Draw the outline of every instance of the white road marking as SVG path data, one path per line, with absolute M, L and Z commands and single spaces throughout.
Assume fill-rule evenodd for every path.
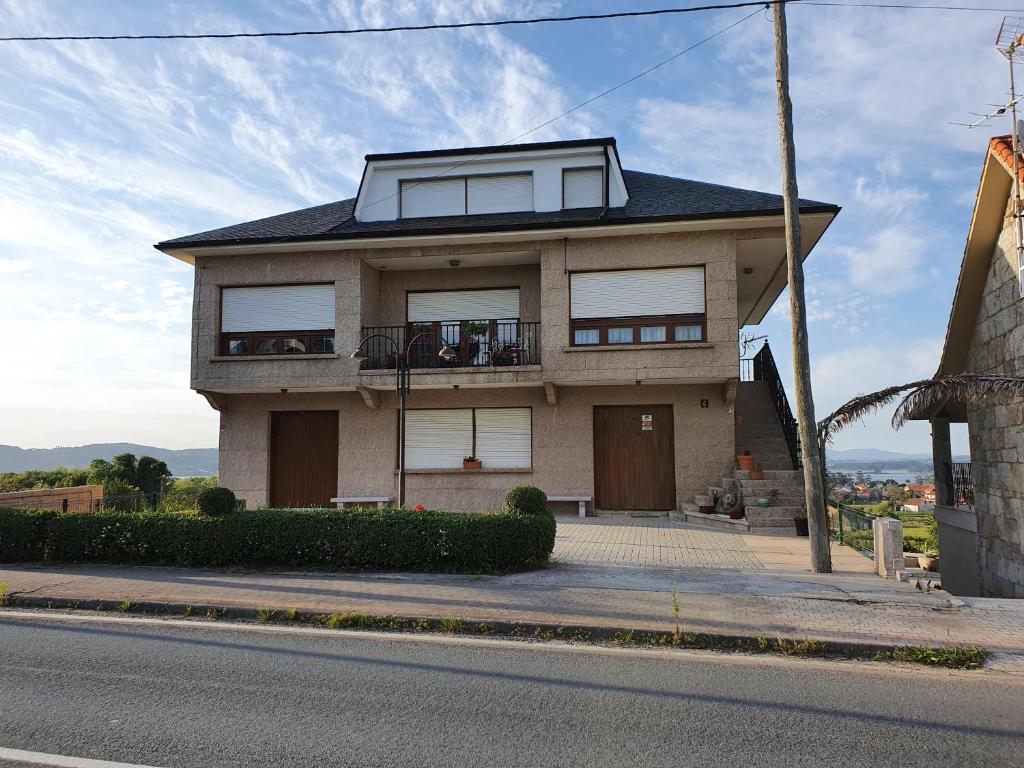
M 7 761 L 17 761 L 32 765 L 56 768 L 156 768 L 152 766 L 136 764 L 58 755 L 0 747 L 0 760 Z

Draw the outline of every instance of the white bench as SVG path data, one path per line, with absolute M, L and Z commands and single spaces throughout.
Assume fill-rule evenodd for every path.
M 357 504 L 359 505 L 376 504 L 380 509 L 392 503 L 395 497 L 391 496 L 368 496 L 366 497 L 340 497 L 332 498 L 331 502 L 336 504 L 338 508 L 342 508 L 347 504 Z
M 591 496 L 548 496 L 548 501 L 557 502 L 577 502 L 579 515 L 581 517 L 585 517 L 586 513 L 587 503 L 591 501 Z

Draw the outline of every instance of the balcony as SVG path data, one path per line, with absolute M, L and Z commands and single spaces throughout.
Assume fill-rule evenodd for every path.
M 418 323 L 404 326 L 362 327 L 362 337 L 366 340 L 363 347 L 368 356 L 361 363 L 361 370 L 379 370 L 394 369 L 396 365 L 395 353 L 405 353 L 408 343 L 409 366 L 414 369 L 509 367 L 540 365 L 540 323 L 514 320 L 481 320 L 469 321 Z M 444 359 L 439 355 L 443 342 L 455 353 L 451 359 Z
M 944 464 L 944 475 L 940 480 L 943 484 L 944 492 L 941 497 L 947 506 L 960 508 L 973 509 L 975 505 L 975 496 L 971 462 L 953 462 Z

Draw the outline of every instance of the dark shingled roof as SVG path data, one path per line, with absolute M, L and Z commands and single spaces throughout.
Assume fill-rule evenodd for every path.
M 449 216 L 366 222 L 358 222 L 353 218 L 354 198 L 164 241 L 155 247 L 166 250 L 190 247 L 238 245 L 438 234 L 473 233 L 614 225 L 781 214 L 783 210 L 782 197 L 777 195 L 635 171 L 622 171 L 630 198 L 626 206 L 606 209 L 594 208 L 553 211 Z M 800 200 L 801 213 L 838 213 L 839 206 L 808 200 Z

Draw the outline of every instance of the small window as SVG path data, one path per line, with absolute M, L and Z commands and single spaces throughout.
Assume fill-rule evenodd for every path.
M 334 337 L 315 337 L 313 341 L 313 353 L 335 353 L 335 341 Z
M 285 338 L 283 342 L 283 351 L 287 354 L 301 354 L 306 352 L 306 342 L 304 339 L 296 338 Z
M 650 326 L 641 328 L 640 338 L 642 343 L 649 343 L 664 342 L 666 339 L 666 330 L 665 326 Z
M 599 329 L 581 329 L 574 331 L 574 343 L 577 345 L 597 345 L 600 341 Z
M 228 346 L 227 351 L 229 355 L 244 355 L 249 353 L 249 342 L 245 339 L 230 339 L 228 342 Z
M 702 326 L 694 324 L 692 325 L 681 325 L 675 326 L 674 337 L 676 342 L 681 342 L 702 341 Z
M 601 207 L 604 202 L 604 170 L 601 166 L 594 168 L 568 168 L 563 170 L 563 208 L 567 209 Z
M 608 344 L 628 344 L 633 343 L 634 336 L 632 327 L 624 328 L 608 328 Z

